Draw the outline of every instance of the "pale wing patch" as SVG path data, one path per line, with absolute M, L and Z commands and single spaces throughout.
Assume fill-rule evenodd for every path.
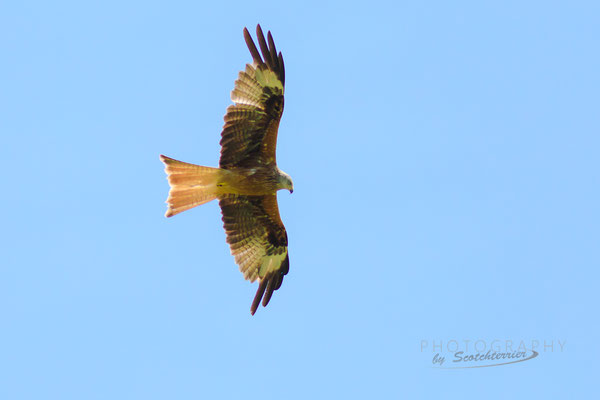
M 287 255 L 287 250 L 281 254 L 266 256 L 262 257 L 262 262 L 258 274 L 260 278 L 263 278 L 269 274 L 279 269 L 282 263 L 285 259 Z
M 263 87 L 269 87 L 279 89 L 283 95 L 283 85 L 277 76 L 274 72 L 268 69 L 264 69 L 259 67 L 255 71 L 255 78 L 258 83 Z

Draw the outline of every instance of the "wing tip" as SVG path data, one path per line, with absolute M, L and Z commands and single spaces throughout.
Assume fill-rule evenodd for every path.
M 254 315 L 257 310 L 266 289 L 268 281 L 267 279 L 261 279 L 259 283 L 259 287 L 258 288 L 251 306 L 251 315 Z
M 259 65 L 263 63 L 262 59 L 258 50 L 253 40 L 251 35 L 246 27 L 244 27 L 243 33 L 246 44 L 250 52 L 253 59 L 253 62 Z
M 284 277 L 289 271 L 289 255 L 286 255 L 286 257 L 282 263 L 280 269 L 260 280 L 258 289 L 251 306 L 251 315 L 254 315 L 262 301 L 262 306 L 266 307 L 269 303 L 273 293 L 281 287 Z
M 259 46 L 258 49 L 254 41 L 246 26 L 243 31 L 245 41 L 255 63 L 258 65 L 265 64 L 270 69 L 276 73 L 282 84 L 285 84 L 285 74 L 282 53 L 278 53 L 270 30 L 267 33 L 267 39 L 265 39 L 264 33 L 260 24 L 257 24 L 256 30 L 256 34 Z

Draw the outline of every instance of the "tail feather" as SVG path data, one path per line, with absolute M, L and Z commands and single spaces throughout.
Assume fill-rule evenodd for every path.
M 167 201 L 168 209 L 165 216 L 170 217 L 184 211 L 205 203 L 209 202 L 217 197 L 217 186 L 220 176 L 220 170 L 217 168 L 205 167 L 183 162 L 161 155 L 160 158 L 165 165 L 165 170 L 169 183 L 171 187 Z

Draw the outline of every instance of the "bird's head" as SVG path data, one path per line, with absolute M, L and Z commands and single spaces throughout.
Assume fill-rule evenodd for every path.
M 279 171 L 279 180 L 281 187 L 281 189 L 285 189 L 289 190 L 290 193 L 293 193 L 293 182 L 290 176 L 284 172 L 280 170 Z

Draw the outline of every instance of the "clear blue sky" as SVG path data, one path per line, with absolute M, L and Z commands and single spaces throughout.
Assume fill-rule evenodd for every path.
M 594 390 L 598 374 L 598 269 L 600 265 L 600 100 L 600 6 L 593 1 L 417 2 L 238 2 L 23 2 L 0 4 L 0 131 L 3 149 L 0 302 L 0 399 L 149 399 L 466 398 L 580 398 Z M 294 179 L 295 193 L 279 192 L 280 209 L 290 237 L 290 273 L 267 307 L 250 316 L 249 307 L 257 286 L 243 280 L 226 245 L 218 205 L 214 202 L 169 219 L 163 218 L 168 187 L 158 154 L 204 165 L 217 165 L 222 119 L 237 72 L 251 59 L 241 35 L 245 25 L 253 32 L 257 22 L 272 33 L 286 61 L 286 107 L 280 128 L 278 162 Z M 493 340 L 554 341 L 554 348 L 527 362 L 500 367 L 449 371 L 432 368 L 432 349 L 421 350 L 422 342 Z

